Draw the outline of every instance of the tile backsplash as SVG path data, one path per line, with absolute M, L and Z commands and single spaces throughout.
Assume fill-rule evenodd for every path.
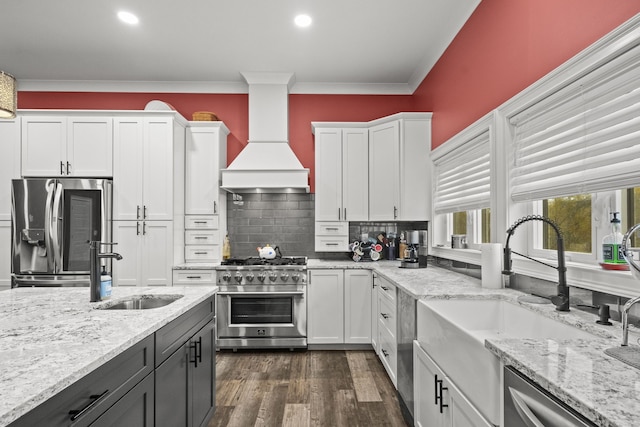
M 227 215 L 228 233 L 231 243 L 231 257 L 242 257 L 257 256 L 257 247 L 267 245 L 278 246 L 283 256 L 305 256 L 312 257 L 314 253 L 314 217 L 315 211 L 314 194 L 276 193 L 241 194 L 242 201 L 234 200 L 233 195 L 229 193 L 227 203 Z

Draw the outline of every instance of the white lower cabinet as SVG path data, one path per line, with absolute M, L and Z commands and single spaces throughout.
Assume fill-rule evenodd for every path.
M 414 421 L 416 427 L 437 427 L 441 426 L 456 427 L 491 427 L 492 425 L 487 421 L 448 377 L 423 349 L 418 342 L 414 341 L 413 347 L 414 367 Z
M 377 310 L 372 317 L 376 318 L 377 326 L 377 346 L 376 351 L 393 384 L 397 387 L 397 324 L 396 307 L 397 289 L 395 284 L 379 274 L 375 274 L 373 279 L 376 285 L 377 293 Z
M 310 270 L 310 278 L 307 290 L 308 305 L 307 334 L 308 344 L 371 344 L 371 292 L 372 286 L 371 271 L 363 269 L 355 270 L 328 269 L 326 270 Z
M 114 286 L 171 286 L 172 282 L 173 250 L 173 221 L 113 221 L 113 239 L 117 244 L 113 249 L 122 255 L 123 259 L 118 261 L 113 261 L 113 274 Z

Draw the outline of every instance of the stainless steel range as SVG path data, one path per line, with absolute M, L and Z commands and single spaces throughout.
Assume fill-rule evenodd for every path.
M 217 282 L 219 288 L 217 300 L 218 349 L 254 348 L 307 348 L 306 332 L 307 316 L 306 292 L 307 288 L 307 257 L 279 257 L 272 259 L 252 258 L 235 258 L 223 261 L 222 266 L 218 269 Z

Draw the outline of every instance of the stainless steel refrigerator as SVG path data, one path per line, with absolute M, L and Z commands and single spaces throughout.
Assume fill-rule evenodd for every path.
M 97 240 L 111 243 L 112 189 L 112 181 L 106 179 L 34 178 L 12 180 L 12 287 L 25 286 L 89 286 L 89 240 Z

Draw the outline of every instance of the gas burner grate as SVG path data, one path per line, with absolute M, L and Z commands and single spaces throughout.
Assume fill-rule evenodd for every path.
M 249 257 L 247 258 L 232 258 L 222 261 L 220 265 L 235 266 L 258 266 L 262 265 L 273 266 L 300 265 L 307 265 L 307 257 L 279 257 L 272 259 L 265 259 L 257 257 Z

